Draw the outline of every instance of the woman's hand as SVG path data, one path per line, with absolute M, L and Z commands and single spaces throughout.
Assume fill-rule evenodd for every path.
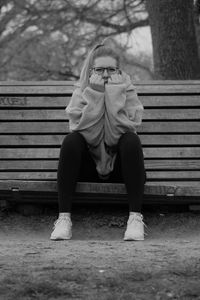
M 119 84 L 123 83 L 123 79 L 121 74 L 117 73 L 112 75 L 111 75 L 109 79 L 108 80 L 108 84 Z
M 89 79 L 89 83 L 91 88 L 95 90 L 100 92 L 104 92 L 105 88 L 104 85 L 104 81 L 102 77 L 103 76 L 101 76 L 97 74 L 92 74 L 90 78 Z

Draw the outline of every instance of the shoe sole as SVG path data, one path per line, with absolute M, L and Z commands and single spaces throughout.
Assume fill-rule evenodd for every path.
M 144 241 L 144 238 L 142 237 L 136 238 L 128 237 L 124 237 L 124 241 Z
M 69 240 L 73 237 L 71 236 L 69 237 L 67 237 L 63 238 L 65 237 L 61 237 L 57 238 L 59 237 L 53 238 L 55 237 L 50 237 L 50 240 L 57 241 L 65 240 Z

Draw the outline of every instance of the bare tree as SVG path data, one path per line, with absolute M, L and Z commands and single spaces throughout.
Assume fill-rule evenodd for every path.
M 21 72 L 25 73 L 25 77 L 36 77 L 41 80 L 49 78 L 58 79 L 68 79 L 77 78 L 80 70 L 80 66 L 88 50 L 93 44 L 98 42 L 107 36 L 115 36 L 124 33 L 129 33 L 136 28 L 148 25 L 148 20 L 144 5 L 142 0 L 132 0 L 116 1 L 94 0 L 77 1 L 67 0 L 39 0 L 35 1 L 25 0 L 5 1 L 1 8 L 0 27 L 0 49 L 1 47 L 0 61 L 1 75 L 3 71 L 5 80 L 8 72 L 12 69 L 12 74 Z M 57 55 L 57 68 L 55 68 L 55 55 Z M 121 49 L 124 54 L 126 49 Z M 148 66 L 143 67 L 148 71 Z M 141 68 L 144 66 L 140 63 Z M 136 62 L 138 66 L 140 62 Z
M 188 79 L 199 78 L 199 60 L 194 25 L 194 18 L 193 14 L 194 4 L 193 0 L 99 0 L 18 0 L 4 0 L 0 4 L 0 81 L 8 78 L 23 79 L 36 79 L 40 80 L 53 79 L 57 80 L 68 79 L 78 79 L 81 65 L 89 48 L 107 36 L 117 36 L 124 33 L 128 36 L 137 28 L 150 25 L 152 34 L 154 65 L 154 78 L 173 79 Z M 152 76 L 151 64 L 145 63 L 149 60 L 138 61 L 127 55 L 127 46 L 122 47 L 116 44 L 126 64 L 139 67 Z M 200 0 L 196 0 L 196 11 Z

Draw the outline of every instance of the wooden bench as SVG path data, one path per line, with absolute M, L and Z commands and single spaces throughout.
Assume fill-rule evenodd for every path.
M 73 82 L 1 82 L 0 87 L 0 188 L 0 200 L 18 200 L 26 202 L 45 201 L 57 201 L 56 192 L 56 176 L 59 152 L 62 141 L 68 130 L 68 123 L 64 110 L 71 96 L 73 89 Z M 136 84 L 139 97 L 145 108 L 143 123 L 137 130 L 142 142 L 147 173 L 147 181 L 145 187 L 145 201 L 149 201 L 149 197 L 154 200 L 159 199 L 159 201 L 169 200 L 186 201 L 190 203 L 200 202 L 200 81 L 182 81 L 178 82 L 170 81 L 156 81 Z M 94 198 L 98 201 L 120 201 L 126 197 L 125 184 L 88 183 L 77 183 L 76 200 L 87 201 Z

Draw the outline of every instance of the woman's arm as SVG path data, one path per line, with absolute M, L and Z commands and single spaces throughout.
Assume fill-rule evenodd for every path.
M 128 131 L 136 132 L 136 127 L 141 124 L 142 120 L 143 107 L 137 96 L 137 94 L 134 87 L 131 83 L 129 77 L 127 75 L 120 78 L 120 76 L 118 82 L 114 81 L 108 83 L 105 88 L 105 101 L 106 105 L 105 122 L 105 139 L 106 143 L 110 146 L 115 145 L 122 134 Z
M 98 122 L 104 113 L 105 109 L 104 104 L 104 93 L 103 93 L 99 91 L 95 90 L 88 86 L 84 89 L 83 93 L 80 88 L 78 88 L 74 91 L 71 99 L 69 104 L 66 109 L 66 112 L 69 119 L 70 129 L 72 131 L 83 130 L 94 125 L 97 121 Z
M 130 126 L 134 127 L 140 125 L 142 120 L 143 106 L 138 97 L 134 87 L 131 82 L 129 76 L 123 73 L 123 75 L 115 76 L 114 80 L 110 79 L 108 83 L 105 88 L 105 96 L 106 110 L 113 122 L 113 119 L 115 123 L 130 127 Z

